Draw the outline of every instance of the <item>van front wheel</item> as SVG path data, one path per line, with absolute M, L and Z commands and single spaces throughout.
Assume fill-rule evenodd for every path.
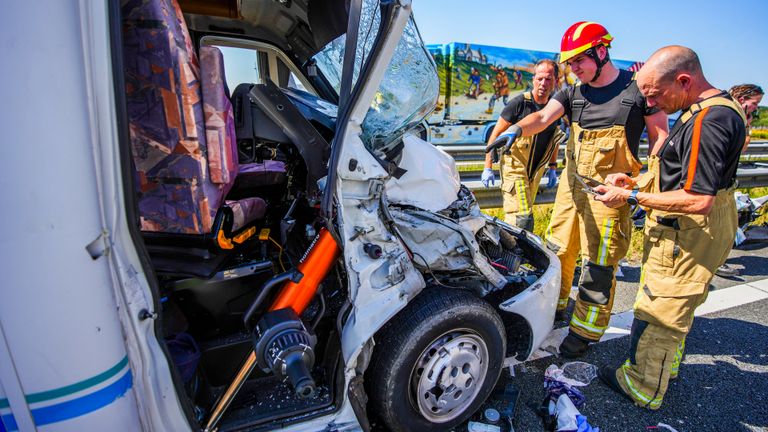
M 370 378 L 368 392 L 371 397 L 372 408 L 392 431 L 443 431 L 460 424 L 476 411 L 491 392 L 500 374 L 506 347 L 506 338 L 502 320 L 492 306 L 467 292 L 440 288 L 432 288 L 424 291 L 377 334 L 373 361 L 369 367 Z

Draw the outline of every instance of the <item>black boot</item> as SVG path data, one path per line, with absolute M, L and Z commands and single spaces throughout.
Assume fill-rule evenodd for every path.
M 567 359 L 582 357 L 586 352 L 590 342 L 570 332 L 569 333 L 562 342 L 559 348 L 560 354 Z
M 619 384 L 616 375 L 616 369 L 612 368 L 608 366 L 603 366 L 598 369 L 598 378 L 610 388 L 624 397 L 633 402 L 634 402 L 630 396 L 626 394 Z
M 566 321 L 567 319 L 567 310 L 565 309 L 561 310 L 556 310 L 554 321 Z

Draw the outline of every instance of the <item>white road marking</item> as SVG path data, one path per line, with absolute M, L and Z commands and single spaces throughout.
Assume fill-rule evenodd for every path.
M 705 303 L 698 307 L 695 312 L 695 316 L 701 316 L 744 305 L 758 301 L 768 299 L 768 278 L 730 287 L 716 290 L 710 292 Z M 634 316 L 632 309 L 624 312 L 612 315 L 609 326 L 604 335 L 598 343 L 629 335 Z M 568 326 L 552 331 L 542 344 L 540 349 L 536 350 L 527 361 L 532 361 L 551 356 L 559 350 L 557 348 L 568 333 Z M 511 367 L 522 362 L 518 361 L 513 357 L 508 357 L 504 363 L 504 367 Z

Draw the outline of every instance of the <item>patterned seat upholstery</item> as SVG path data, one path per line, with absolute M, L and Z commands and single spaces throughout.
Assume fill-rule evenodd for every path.
M 209 150 L 209 167 L 212 180 L 227 183 L 235 182 L 235 187 L 243 189 L 259 187 L 283 183 L 286 179 L 286 167 L 283 161 L 267 160 L 260 163 L 237 164 L 237 144 L 232 106 L 226 86 L 226 79 L 223 55 L 218 48 L 211 46 L 200 47 L 200 64 L 202 75 L 202 92 L 204 104 L 206 134 Z M 260 209 L 259 204 L 249 204 L 238 207 Z
M 232 106 L 227 93 L 222 54 L 218 48 L 210 46 L 200 47 L 200 63 L 206 134 L 206 140 L 208 147 L 208 164 L 212 181 L 221 184 L 231 184 L 238 172 L 237 152 L 234 121 Z
M 238 216 L 232 227 L 232 232 L 263 216 L 267 204 L 260 198 L 255 197 L 226 203 L 224 199 L 234 183 L 238 170 L 231 105 L 224 89 L 224 77 L 214 64 L 201 68 L 179 6 L 175 0 L 125 0 L 122 7 L 125 75 L 128 117 L 142 231 L 170 234 L 210 234 L 218 212 L 222 206 L 236 207 Z M 204 48 L 200 54 L 205 58 L 217 55 Z

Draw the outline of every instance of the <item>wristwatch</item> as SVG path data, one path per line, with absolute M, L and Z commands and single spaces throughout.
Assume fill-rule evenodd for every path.
M 638 205 L 637 195 L 639 191 L 638 189 L 633 189 L 629 197 L 627 199 L 627 203 L 632 206 L 634 206 Z

